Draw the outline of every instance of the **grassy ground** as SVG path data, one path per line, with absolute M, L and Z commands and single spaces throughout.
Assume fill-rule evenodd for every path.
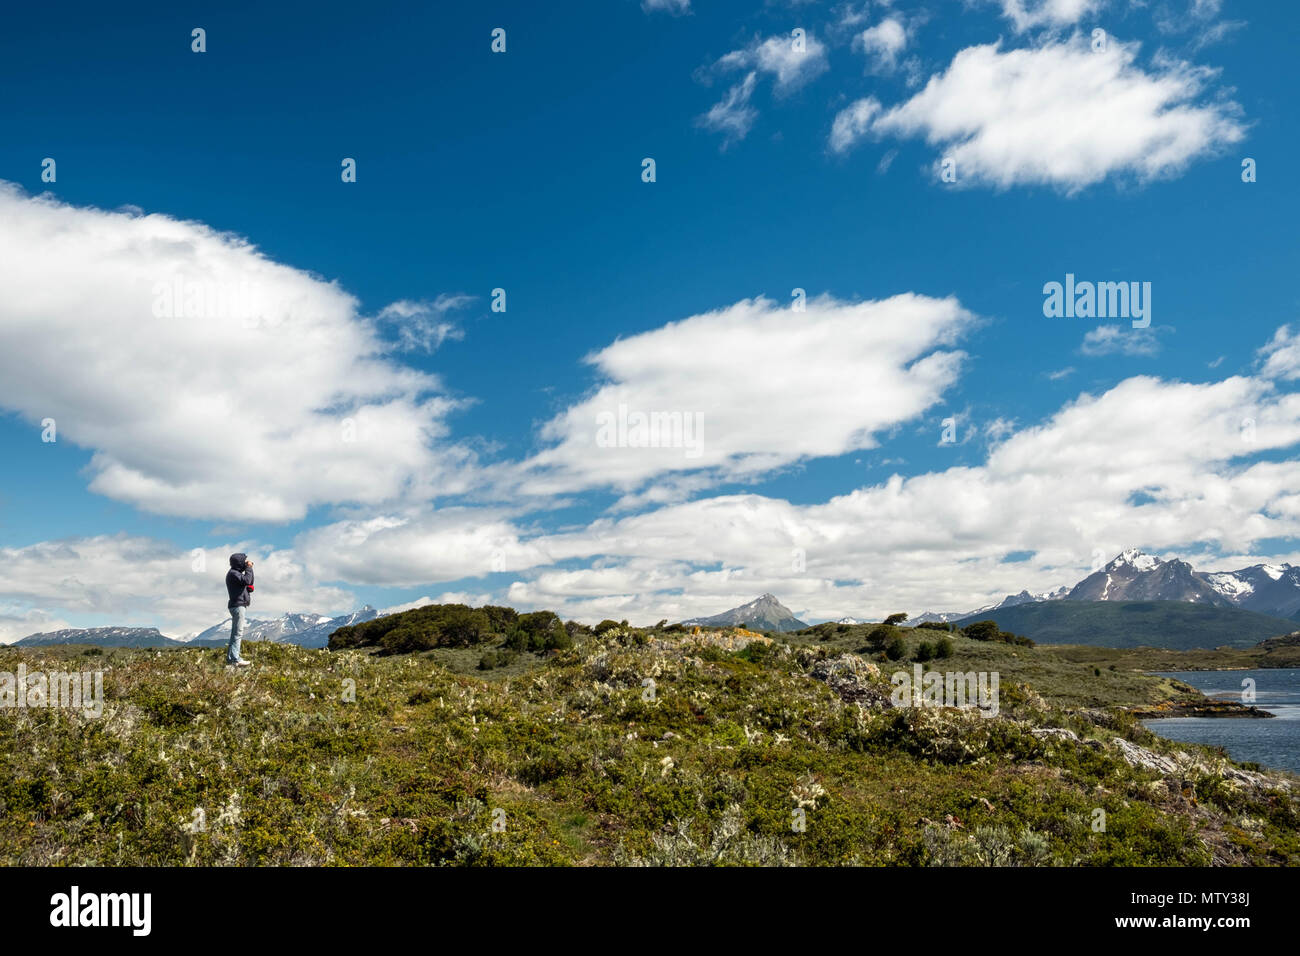
M 672 634 L 619 629 L 544 658 L 526 654 L 501 670 L 477 671 L 481 649 L 383 657 L 267 644 L 246 644 L 253 669 L 225 669 L 219 650 L 0 650 L 0 671 L 103 668 L 107 702 L 101 719 L 65 710 L 0 711 L 0 859 L 9 864 L 354 864 L 1086 864 L 1300 864 L 1300 806 L 1288 777 L 1236 773 L 1220 753 L 1164 742 L 1112 707 L 1184 692 L 1152 677 L 1071 660 L 1056 650 L 954 640 L 954 656 L 930 667 L 1001 672 L 1001 712 L 993 720 L 950 708 L 890 708 L 847 700 L 824 679 L 827 665 L 848 666 L 868 700 L 888 693 L 890 669 L 844 653 L 861 635 L 724 650 Z M 1175 774 L 1133 766 L 1121 755 L 1116 736 L 1163 755 L 1190 754 Z
M 1152 671 L 1287 668 L 1300 667 L 1300 633 L 1267 640 L 1250 648 L 1226 648 L 1178 651 L 1154 648 L 1120 649 L 1059 645 L 1054 648 L 1069 660 L 1101 667 L 1115 666 L 1120 669 L 1136 669 Z
M 899 630 L 907 651 L 898 664 L 888 663 L 882 654 L 873 655 L 887 670 L 910 667 L 919 643 L 932 643 L 945 637 L 952 642 L 952 658 L 931 662 L 939 670 L 999 672 L 1003 680 L 1026 683 L 1055 706 L 1068 708 L 1148 705 L 1200 694 L 1181 682 L 1145 675 L 1142 667 L 1133 662 L 1141 658 L 1136 652 L 1112 651 L 1116 655 L 1132 654 L 1129 664 L 1122 665 L 1100 653 L 1106 649 L 1043 644 L 1032 648 L 977 640 L 928 629 L 904 628 Z M 872 656 L 867 639 L 873 625 L 859 625 L 832 632 L 829 638 L 812 631 L 785 636 L 793 644 L 823 648 L 833 652 L 858 651 Z

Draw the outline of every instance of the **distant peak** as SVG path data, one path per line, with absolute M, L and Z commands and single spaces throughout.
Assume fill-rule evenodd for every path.
M 1108 570 L 1128 566 L 1140 571 L 1150 570 L 1163 563 L 1161 559 L 1146 553 L 1137 548 L 1128 548 L 1115 557 L 1107 566 Z

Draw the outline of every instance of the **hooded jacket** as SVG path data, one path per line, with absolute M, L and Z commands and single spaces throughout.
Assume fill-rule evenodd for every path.
M 229 597 L 228 608 L 239 606 L 248 607 L 250 603 L 250 595 L 254 590 L 254 575 L 252 570 L 247 567 L 247 556 L 241 552 L 230 556 L 230 568 L 226 576 L 226 584 Z

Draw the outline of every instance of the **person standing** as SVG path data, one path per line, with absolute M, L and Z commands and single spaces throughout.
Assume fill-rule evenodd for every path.
M 230 666 L 241 667 L 251 666 L 251 662 L 242 659 L 240 655 L 242 638 L 245 630 L 247 610 L 250 604 L 250 596 L 254 589 L 253 563 L 243 552 L 230 555 L 230 569 L 225 577 L 229 597 L 228 606 L 232 619 L 231 636 L 227 647 L 226 664 Z

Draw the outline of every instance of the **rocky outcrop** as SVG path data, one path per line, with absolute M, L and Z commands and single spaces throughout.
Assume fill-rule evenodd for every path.
M 888 688 L 879 682 L 880 671 L 877 665 L 853 654 L 844 654 L 840 656 L 817 661 L 810 670 L 810 677 L 826 684 L 846 703 L 859 704 L 877 709 L 886 709 L 892 706 Z
M 1191 754 L 1180 751 L 1164 754 L 1142 747 L 1120 737 L 1114 737 L 1112 742 L 1122 758 L 1131 765 L 1167 776 L 1207 775 L 1214 776 L 1251 788 L 1274 788 L 1289 789 L 1290 785 L 1284 778 L 1269 776 L 1242 769 L 1225 762 L 1208 762 Z

